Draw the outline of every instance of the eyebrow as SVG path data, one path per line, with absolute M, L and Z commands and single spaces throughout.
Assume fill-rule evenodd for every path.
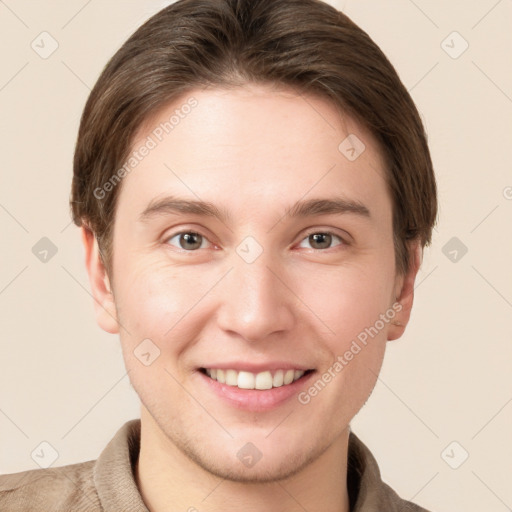
M 189 200 L 179 198 L 172 196 L 165 197 L 151 201 L 139 217 L 139 222 L 148 222 L 151 218 L 173 214 L 184 213 L 216 218 L 225 223 L 231 219 L 230 213 L 224 208 L 219 208 L 212 203 L 199 200 Z M 370 210 L 361 202 L 341 197 L 321 199 L 300 200 L 287 210 L 285 216 L 287 215 L 293 218 L 300 218 L 331 214 L 350 214 L 359 216 L 365 218 L 371 219 Z

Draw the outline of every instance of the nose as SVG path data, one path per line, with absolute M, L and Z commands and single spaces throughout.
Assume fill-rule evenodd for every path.
M 293 312 L 293 303 L 298 302 L 286 282 L 285 273 L 281 267 L 272 261 L 272 257 L 264 251 L 257 260 L 251 263 L 246 262 L 235 254 L 233 270 L 226 276 L 220 290 L 221 298 L 217 319 L 219 327 L 226 332 L 237 335 L 250 342 L 255 342 L 267 339 L 272 335 L 283 334 L 292 329 L 295 319 Z

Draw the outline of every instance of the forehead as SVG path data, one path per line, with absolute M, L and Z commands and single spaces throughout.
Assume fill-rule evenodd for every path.
M 167 193 L 192 199 L 202 199 L 222 204 L 238 213 L 260 210 L 305 198 L 338 194 L 357 201 L 371 204 L 373 209 L 390 212 L 390 203 L 380 149 L 371 133 L 351 117 L 342 114 L 327 100 L 316 96 L 304 95 L 290 89 L 276 89 L 258 84 L 230 89 L 199 89 L 191 91 L 162 108 L 141 126 L 133 142 L 131 155 L 138 151 L 138 160 L 124 179 L 118 207 L 140 214 L 149 202 Z M 151 150 L 140 151 L 145 146 Z

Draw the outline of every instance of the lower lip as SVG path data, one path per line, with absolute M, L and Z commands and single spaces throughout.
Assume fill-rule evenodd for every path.
M 306 386 L 310 379 L 316 372 L 314 371 L 302 377 L 296 381 L 290 384 L 266 390 L 249 390 L 223 384 L 209 377 L 200 371 L 197 372 L 202 380 L 215 394 L 229 403 L 230 405 L 240 409 L 257 412 L 270 410 L 280 405 L 297 394 Z

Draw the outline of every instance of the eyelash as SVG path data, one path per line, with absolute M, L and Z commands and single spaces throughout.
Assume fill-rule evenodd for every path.
M 316 234 L 330 235 L 340 240 L 341 243 L 335 245 L 331 247 L 324 249 L 310 249 L 316 252 L 325 252 L 336 247 L 349 245 L 348 241 L 343 237 L 338 234 L 328 230 L 317 230 L 312 230 L 306 233 L 304 237 L 300 241 L 300 243 L 309 238 L 311 235 Z M 208 237 L 197 231 L 191 230 L 183 230 L 170 235 L 163 241 L 169 245 L 170 240 L 180 235 L 187 234 L 193 234 L 201 236 L 204 240 L 208 240 Z M 192 253 L 196 252 L 202 248 L 192 250 L 187 250 L 174 246 L 173 247 L 181 252 Z

